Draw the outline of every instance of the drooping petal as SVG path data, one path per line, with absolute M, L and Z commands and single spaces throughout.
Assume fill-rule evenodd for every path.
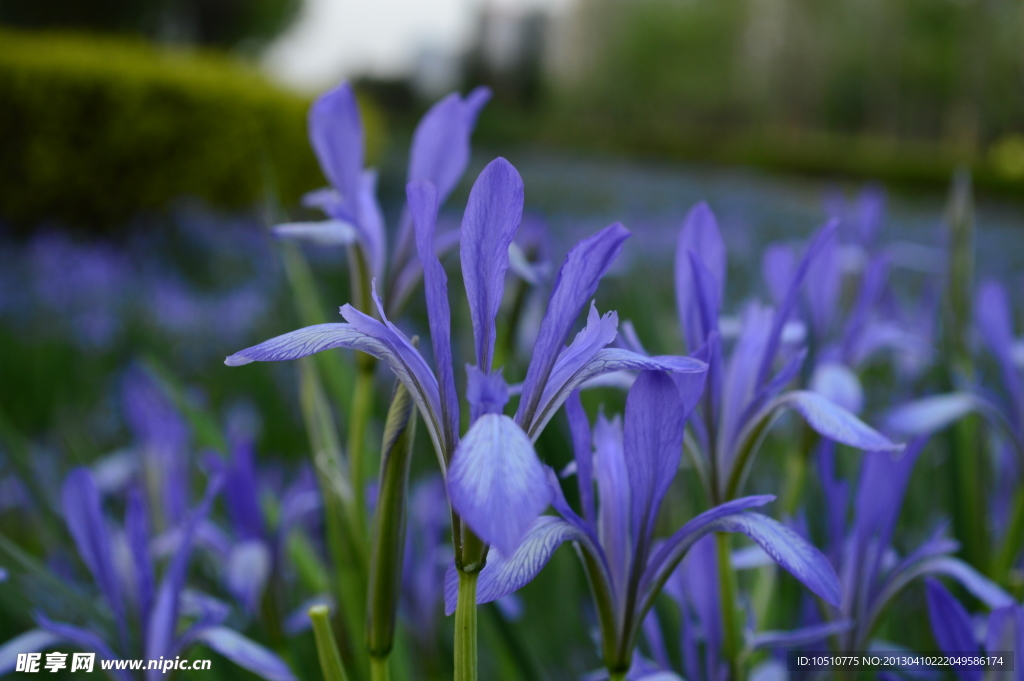
M 925 583 L 929 616 L 932 632 L 941 651 L 949 655 L 968 654 L 977 654 L 980 649 L 974 637 L 973 626 L 970 616 L 961 603 L 949 593 L 939 581 L 933 578 L 926 578 Z M 956 672 L 961 681 L 977 681 L 983 677 L 983 670 L 970 668 L 956 668 Z
M 849 446 L 868 451 L 900 451 L 904 445 L 894 443 L 877 431 L 868 426 L 855 416 L 830 400 L 813 391 L 789 391 L 773 401 L 775 408 L 792 408 L 802 416 L 810 427 L 823 436 Z
M 353 213 L 358 199 L 364 154 L 363 129 L 355 95 L 349 83 L 344 83 L 318 97 L 309 110 L 308 125 L 310 141 L 324 174 Z
M 240 666 L 269 681 L 296 681 L 296 678 L 284 661 L 271 651 L 233 630 L 222 626 L 207 627 L 195 633 L 195 639 Z
M 436 187 L 431 182 L 411 182 L 407 187 L 407 200 L 415 228 L 417 250 L 423 271 L 425 295 L 427 303 L 428 319 L 441 400 L 440 405 L 445 444 L 452 452 L 457 443 L 459 427 L 459 404 L 455 385 L 451 343 L 451 317 L 446 275 L 435 250 L 435 230 L 439 199 Z
M 438 191 L 439 203 L 443 203 L 462 177 L 470 158 L 470 138 L 480 111 L 490 98 L 490 89 L 478 86 L 463 99 L 458 93 L 450 94 L 433 105 L 421 119 L 414 134 L 410 154 L 408 181 L 426 180 L 434 184 Z
M 523 205 L 523 184 L 518 172 L 507 160 L 499 157 L 485 167 L 471 190 L 463 220 L 460 247 L 461 264 L 474 332 L 477 365 L 485 372 L 490 373 L 496 338 L 496 317 L 503 297 L 505 276 L 509 263 L 508 249 L 521 220 Z
M 525 427 L 534 442 L 571 392 L 594 378 L 618 371 L 663 371 L 681 374 L 703 375 L 708 368 L 704 362 L 691 357 L 671 356 L 648 357 L 618 348 L 606 348 L 599 351 L 585 364 L 581 366 L 561 383 L 561 378 L 570 372 L 559 369 L 559 381 L 550 380 L 545 388 L 534 417 Z M 693 399 L 693 392 L 696 391 L 698 396 L 703 387 L 703 381 L 687 381 L 680 389 Z M 693 408 L 688 402 L 685 406 Z
M 484 541 L 495 546 L 506 555 L 512 555 L 531 523 L 550 503 L 550 494 L 545 473 L 529 439 L 520 427 L 508 417 L 500 414 L 485 414 L 475 422 L 459 445 L 451 461 L 448 478 L 448 490 L 453 508 Z
M 347 348 L 364 352 L 386 362 L 399 380 L 408 388 L 422 414 L 437 450 L 443 453 L 440 413 L 440 396 L 437 381 L 426 362 L 404 334 L 347 305 L 342 307 L 342 313 L 351 323 L 345 324 L 335 323 L 310 326 L 278 336 L 226 358 L 225 365 L 240 366 L 255 361 L 280 361 L 294 359 L 334 348 Z
M 292 222 L 279 224 L 270 229 L 273 235 L 280 238 L 304 241 L 324 246 L 347 246 L 356 242 L 359 236 L 358 230 L 352 222 L 342 220 L 331 219 L 320 221 Z
M 961 392 L 933 395 L 900 406 L 890 412 L 886 419 L 886 429 L 901 436 L 916 436 L 929 434 L 940 431 L 978 409 L 979 405 L 978 399 L 970 393 Z
M 702 513 L 688 522 L 660 545 L 649 561 L 642 580 L 641 588 L 646 591 L 650 586 L 664 583 L 689 549 L 703 536 L 713 530 L 719 520 L 769 503 L 776 498 L 772 495 L 747 496 L 714 507 Z
M 114 613 L 122 636 L 127 635 L 123 597 L 120 580 L 115 569 L 110 534 L 102 511 L 100 494 L 88 469 L 79 467 L 72 470 L 67 477 L 62 488 L 62 507 L 65 519 L 79 554 Z
M 810 383 L 810 389 L 814 392 L 819 393 L 833 403 L 841 407 L 851 414 L 859 414 L 863 407 L 864 396 L 860 381 L 856 374 L 845 365 L 837 362 L 824 362 L 816 367 Z
M 708 327 L 700 312 L 702 306 L 716 311 L 720 310 L 724 292 L 726 269 L 726 250 L 714 215 L 706 203 L 700 202 L 688 212 L 681 229 L 677 245 L 675 261 L 675 288 L 677 305 L 685 341 L 689 352 L 694 352 L 704 344 L 707 336 L 713 329 Z M 697 275 L 692 268 L 694 258 L 701 264 L 709 276 L 702 280 L 707 284 L 700 292 L 696 287 Z
M 40 652 L 58 643 L 62 642 L 63 638 L 49 631 L 42 629 L 32 629 L 12 638 L 0 646 L 0 677 L 12 672 L 16 669 L 18 654 Z
M 583 408 L 578 389 L 572 392 L 565 403 L 573 447 L 577 481 L 583 517 L 590 522 L 594 522 L 595 513 L 593 491 L 593 452 L 590 423 Z
M 534 519 L 521 542 L 509 558 L 493 547 L 488 555 L 486 566 L 479 574 L 477 588 L 477 603 L 482 604 L 497 600 L 516 591 L 534 579 L 562 543 L 580 538 L 581 532 L 569 523 L 555 516 L 542 516 Z M 458 578 L 453 563 L 445 574 L 445 615 L 451 615 L 455 610 L 458 591 Z
M 618 222 L 579 243 L 570 251 L 557 274 L 553 290 L 535 344 L 523 386 L 522 397 L 516 415 L 516 421 L 532 433 L 536 428 L 532 425 L 541 419 L 537 417 L 550 375 L 577 316 L 585 303 L 593 297 L 599 281 L 617 256 L 629 232 Z
M 840 603 L 841 591 L 838 577 L 826 557 L 797 533 L 769 517 L 755 513 L 743 513 L 728 516 L 717 522 L 722 531 L 743 533 L 755 541 L 780 565 L 826 602 L 836 606 Z
M 94 632 L 84 628 L 60 622 L 51 621 L 41 613 L 35 613 L 34 618 L 39 627 L 64 642 L 70 643 L 88 652 L 94 652 L 100 660 L 114 660 L 119 658 L 107 643 Z M 109 673 L 118 681 L 132 681 L 132 675 L 125 670 L 110 669 Z
M 664 372 L 643 371 L 627 396 L 624 425 L 624 450 L 632 498 L 631 507 L 633 538 L 639 543 L 646 543 L 646 537 L 650 532 L 662 500 L 677 472 L 682 452 L 682 441 L 685 418 L 681 399 L 674 383 Z

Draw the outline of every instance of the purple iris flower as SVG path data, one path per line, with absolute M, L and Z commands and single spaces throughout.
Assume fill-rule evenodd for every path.
M 702 361 L 684 357 L 647 357 L 627 350 L 607 348 L 617 336 L 617 314 L 599 315 L 592 306 L 586 325 L 567 348 L 565 344 L 574 322 L 630 233 L 618 222 L 577 244 L 567 256 L 556 278 L 530 361 L 514 418 L 503 414 L 510 392 L 500 372 L 492 368 L 496 339 L 496 317 L 503 295 L 509 248 L 522 216 L 523 183 L 516 169 L 501 157 L 483 169 L 470 194 L 461 229 L 461 262 L 473 329 L 476 363 L 468 366 L 466 398 L 470 406 L 470 427 L 464 438 L 459 437 L 460 409 L 453 364 L 447 278 L 434 250 L 434 233 L 440 194 L 432 182 L 411 182 L 407 190 L 423 272 L 436 374 L 406 335 L 388 320 L 379 296 L 373 295 L 381 322 L 347 304 L 340 309 L 347 323 L 316 325 L 285 334 L 228 357 L 225 363 L 232 367 L 255 361 L 288 360 L 339 347 L 359 350 L 386 362 L 416 401 L 444 474 L 452 506 L 480 538 L 510 555 L 532 522 L 551 502 L 543 467 L 532 444 L 570 393 L 591 378 L 619 370 L 658 369 L 699 376 L 706 369 Z
M 832 221 L 818 232 L 780 290 L 778 307 L 774 310 L 751 302 L 741 316 L 740 328 L 730 355 L 726 360 L 720 317 L 725 288 L 726 250 L 713 212 L 702 202 L 689 211 L 681 230 L 676 255 L 675 283 L 682 334 L 688 348 L 709 364 L 708 385 L 697 405 L 700 418 L 691 419 L 692 438 L 687 437 L 687 447 L 711 499 L 717 502 L 738 497 L 759 443 L 781 412 L 789 408 L 800 414 L 811 428 L 826 438 L 867 451 L 894 450 L 902 448 L 862 422 L 847 409 L 818 392 L 806 390 L 784 390 L 799 372 L 807 351 L 798 344 L 787 343 L 784 332 L 795 311 L 801 289 L 810 279 L 811 270 L 834 236 L 838 224 Z M 774 370 L 779 359 L 783 366 Z
M 186 588 L 186 576 L 197 529 L 209 512 L 220 485 L 219 479 L 211 481 L 201 502 L 184 520 L 178 547 L 158 583 L 150 551 L 150 537 L 147 515 L 142 495 L 135 492 L 129 495 L 123 531 L 129 548 L 132 580 L 123 580 L 115 567 L 114 538 L 103 512 L 101 495 L 91 473 L 86 468 L 76 468 L 67 476 L 62 489 L 63 512 L 79 554 L 92 576 L 113 616 L 117 633 L 100 634 L 92 629 L 52 620 L 40 611 L 34 616 L 39 627 L 13 639 L 0 648 L 0 674 L 12 671 L 17 653 L 38 651 L 58 644 L 70 644 L 108 660 L 133 658 L 166 659 L 184 655 L 192 645 L 202 644 L 269 681 L 294 681 L 295 677 L 284 662 L 273 653 L 224 625 L 229 612 L 216 601 Z M 127 670 L 110 670 L 117 681 L 131 681 L 135 676 Z M 145 680 L 152 681 L 162 678 L 161 670 L 145 670 Z
M 856 495 L 853 501 L 853 522 L 847 532 L 844 521 L 851 496 L 847 483 L 835 478 L 832 447 L 824 447 L 819 452 L 819 473 L 825 493 L 830 556 L 840 575 L 843 587 L 843 600 L 839 607 L 828 615 L 830 621 L 853 621 L 854 627 L 839 635 L 839 651 L 867 650 L 880 617 L 899 594 L 916 579 L 931 575 L 943 575 L 957 580 L 970 592 L 990 608 L 1001 608 L 1012 604 L 1012 599 L 998 586 L 952 555 L 959 549 L 958 543 L 937 532 L 929 539 L 902 558 L 890 546 L 909 478 L 925 443 L 925 438 L 917 438 L 901 453 L 875 452 L 864 454 Z
M 942 652 L 948 654 L 994 655 L 998 652 L 1015 651 L 1019 654 L 1024 648 L 1024 606 L 1014 603 L 994 609 L 985 619 L 985 632 L 982 641 L 977 639 L 975 622 L 964 606 L 937 579 L 929 578 L 925 581 L 930 623 L 935 640 Z M 961 681 L 981 681 L 985 675 L 982 670 L 963 667 L 954 670 Z M 1024 668 L 1015 660 L 1016 668 L 1012 678 L 1016 681 L 1024 681 Z
M 583 514 L 579 514 L 567 504 L 553 470 L 546 470 L 553 506 L 561 517 L 544 515 L 534 520 L 523 542 L 510 554 L 496 546 L 478 579 L 478 603 L 489 602 L 515 591 L 533 579 L 563 541 L 577 542 L 599 613 L 605 664 L 612 672 L 629 670 L 643 619 L 680 561 L 700 538 L 714 532 L 740 532 L 757 542 L 772 558 L 830 604 L 840 603 L 839 580 L 825 557 L 794 532 L 766 516 L 748 511 L 773 501 L 773 496 L 753 496 L 730 501 L 699 515 L 663 541 L 655 541 L 654 530 L 660 507 L 680 465 L 685 421 L 702 386 L 695 380 L 682 395 L 675 382 L 662 371 L 642 371 L 628 394 L 624 420 L 599 418 L 592 432 L 577 395 L 567 405 L 575 453 L 575 468 Z M 454 611 L 458 585 L 454 568 L 449 568 L 445 583 L 446 611 Z
M 408 207 L 403 211 L 395 246 L 387 263 L 388 248 L 383 216 L 376 198 L 376 172 L 364 169 L 364 132 L 355 94 L 349 84 L 343 83 L 316 99 L 309 113 L 309 133 L 311 144 L 331 187 L 308 193 L 304 199 L 305 205 L 319 208 L 330 218 L 326 221 L 287 223 L 273 228 L 278 236 L 301 239 L 324 245 L 357 246 L 364 260 L 353 264 L 366 270 L 361 285 L 373 278 L 381 280 L 385 294 L 384 309 L 396 315 L 419 280 L 421 272 L 415 255 L 412 219 Z M 422 118 L 413 136 L 407 182 L 430 181 L 437 188 L 440 204 L 455 189 L 470 159 L 470 138 L 480 111 L 490 98 L 490 89 L 481 86 L 464 97 L 454 92 L 435 104 Z M 436 247 L 443 252 L 456 244 L 450 232 L 438 240 Z

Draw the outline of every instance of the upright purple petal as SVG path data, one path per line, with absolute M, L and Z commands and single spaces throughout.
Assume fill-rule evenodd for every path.
M 598 416 L 593 433 L 594 443 L 594 463 L 599 499 L 596 524 L 599 542 L 607 558 L 611 586 L 615 590 L 617 598 L 624 599 L 633 551 L 630 533 L 631 515 L 631 492 L 628 467 L 625 459 L 622 424 L 617 416 L 609 422 L 601 412 Z
M 471 422 L 475 422 L 482 414 L 501 414 L 509 399 L 509 390 L 500 370 L 496 370 L 490 374 L 486 374 L 474 365 L 467 365 L 467 388 L 466 397 L 471 409 Z
M 797 303 L 799 292 L 806 278 L 810 268 L 821 252 L 827 245 L 834 235 L 838 228 L 838 222 L 833 219 L 822 228 L 813 239 L 795 271 L 786 295 L 778 307 L 773 318 L 771 331 L 768 336 L 767 343 L 761 358 L 761 364 L 757 374 L 755 385 L 761 385 L 766 381 L 769 374 L 781 341 L 782 331 Z
M 387 249 L 385 228 L 383 215 L 376 197 L 377 175 L 376 171 L 367 170 L 362 173 L 360 177 L 356 211 L 358 215 L 356 224 L 369 260 L 369 264 L 373 277 L 379 278 L 383 276 Z
M 1005 289 L 995 281 L 985 281 L 977 294 L 977 302 L 974 308 L 977 322 L 982 338 L 999 363 L 1002 370 L 1004 386 L 1014 405 L 1016 413 L 1013 418 L 1015 428 L 1022 429 L 1024 416 L 1024 386 L 1019 369 L 1013 359 L 1013 347 L 1015 340 L 1012 323 L 1012 310 Z
M 1013 650 L 1019 653 L 1024 650 L 1024 607 L 1015 604 L 994 609 L 988 619 L 988 630 L 985 643 L 986 651 L 991 654 L 997 651 L 1008 651 Z M 1020 665 L 1016 659 L 1016 671 L 1013 678 L 1017 681 L 1024 681 L 1024 665 Z
M 266 544 L 257 538 L 240 542 L 234 545 L 228 557 L 225 569 L 228 589 L 249 615 L 257 614 L 272 567 L 272 557 Z
M 222 479 L 216 478 L 208 483 L 204 498 L 186 521 L 179 544 L 162 579 L 149 620 L 146 624 L 145 637 L 145 655 L 150 659 L 155 659 L 169 653 L 174 648 L 174 639 L 178 624 L 180 596 L 184 588 L 196 530 L 209 513 L 216 495 L 219 491 L 222 483 Z M 148 670 L 146 675 L 147 681 L 155 681 L 160 678 L 160 671 Z
M 310 108 L 308 124 L 310 141 L 324 174 L 341 195 L 342 200 L 348 205 L 350 217 L 354 217 L 359 194 L 364 158 L 363 128 L 355 95 L 349 83 L 343 83 L 319 97 Z
M 62 490 L 62 510 L 70 532 L 80 556 L 86 565 L 115 615 L 122 637 L 127 635 L 123 596 L 120 582 L 114 564 L 110 534 L 102 511 L 100 494 L 88 469 L 79 467 L 72 470 L 65 480 Z
M 523 208 L 523 182 L 517 171 L 507 160 L 499 157 L 485 167 L 471 190 L 463 220 L 460 247 L 462 269 L 474 332 L 477 365 L 485 372 L 490 373 L 496 338 L 496 317 L 503 297 L 505 274 L 509 265 L 508 250 L 520 222 Z
M 618 222 L 579 243 L 569 252 L 558 273 L 534 348 L 523 386 L 522 396 L 515 420 L 522 425 L 534 422 L 548 380 L 559 354 L 582 307 L 595 293 L 598 283 L 617 256 L 629 232 Z
M 675 476 L 682 453 L 682 441 L 685 418 L 681 399 L 674 383 L 667 375 L 661 372 L 643 371 L 627 395 L 624 425 L 624 450 L 632 498 L 631 524 L 635 541 L 640 542 L 650 533 L 663 497 Z
M 453 508 L 484 541 L 495 546 L 505 555 L 512 555 L 532 522 L 548 505 L 551 497 L 545 472 L 526 433 L 509 417 L 497 414 L 485 414 L 475 422 L 457 448 L 450 465 L 448 476 L 448 490 Z
M 195 639 L 240 666 L 269 681 L 297 681 L 286 663 L 273 652 L 231 629 L 219 625 L 203 629 L 195 633 Z
M 581 402 L 578 390 L 571 393 L 565 404 L 568 419 L 576 466 L 576 474 L 583 517 L 589 522 L 594 523 L 595 513 L 593 491 L 593 461 L 594 457 L 590 424 Z
M 408 182 L 420 180 L 429 181 L 437 187 L 439 203 L 443 203 L 462 177 L 470 158 L 470 138 L 480 111 L 490 98 L 490 89 L 478 86 L 463 99 L 458 93 L 452 93 L 436 103 L 421 119 L 414 134 L 411 149 L 408 176 Z
M 458 440 L 459 426 L 459 403 L 455 385 L 451 343 L 451 317 L 446 275 L 435 250 L 435 230 L 439 199 L 436 187 L 428 182 L 419 181 L 410 183 L 407 187 L 407 199 L 416 232 L 416 246 L 423 270 L 425 294 L 427 303 L 428 319 L 440 394 L 441 419 L 446 447 L 453 452 Z
M 722 615 L 719 588 L 716 545 L 714 537 L 706 535 L 695 543 L 678 569 L 683 569 L 686 591 L 704 631 L 705 643 L 705 661 L 706 679 L 716 679 L 715 671 L 720 663 L 720 655 L 723 632 L 722 627 Z
M 477 587 L 477 603 L 482 604 L 494 601 L 513 593 L 534 579 L 548 562 L 555 551 L 562 543 L 580 538 L 581 534 L 578 528 L 556 516 L 540 516 L 532 522 L 524 537 L 511 556 L 507 557 L 493 547 L 489 553 L 486 565 L 479 575 Z M 445 574 L 445 615 L 451 615 L 455 610 L 458 588 L 458 576 L 452 564 Z
M 132 489 L 129 494 L 125 517 L 125 533 L 132 558 L 135 575 L 140 621 L 144 622 L 148 621 L 154 596 L 155 586 L 154 569 L 149 549 L 149 530 L 143 495 L 138 489 Z
M 796 268 L 796 258 L 792 247 L 787 244 L 771 244 L 765 251 L 762 257 L 762 274 L 773 302 L 776 306 L 781 305 L 785 298 L 793 278 L 793 274 Z
M 932 632 L 940 650 L 944 653 L 952 655 L 980 653 L 979 646 L 974 637 L 973 626 L 970 616 L 961 603 L 951 595 L 939 581 L 933 578 L 927 578 L 925 582 L 929 616 Z M 969 668 L 955 668 L 956 672 L 961 681 L 979 681 L 983 676 L 982 670 Z
M 807 271 L 807 277 L 811 284 L 805 290 L 813 331 L 819 339 L 824 337 L 836 315 L 842 286 L 843 272 L 841 260 L 841 247 L 837 231 L 833 231 L 824 241 L 816 258 L 811 261 Z
M 224 480 L 224 496 L 228 513 L 234 532 L 239 538 L 245 540 L 266 538 L 266 531 L 262 509 L 260 503 L 255 460 L 255 444 L 251 436 L 235 432 L 230 434 L 229 443 L 231 458 L 226 469 Z
M 688 212 L 679 235 L 675 261 L 675 287 L 678 310 L 688 351 L 693 353 L 703 345 L 712 328 L 708 328 L 700 314 L 700 305 L 716 311 L 720 309 L 723 297 L 726 273 L 726 250 L 714 215 L 706 203 L 700 202 Z M 695 287 L 696 274 L 693 270 L 692 258 L 696 259 L 708 272 L 705 290 L 698 292 Z

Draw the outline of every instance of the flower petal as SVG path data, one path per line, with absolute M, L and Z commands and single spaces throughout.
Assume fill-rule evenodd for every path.
M 62 637 L 43 629 L 32 629 L 10 639 L 0 646 L 0 677 L 12 672 L 16 669 L 18 654 L 40 652 L 64 640 Z
M 845 365 L 837 362 L 824 362 L 816 366 L 810 382 L 810 390 L 820 394 L 852 414 L 859 414 L 863 407 L 864 396 L 860 381 L 856 374 Z
M 154 570 L 149 548 L 149 539 L 148 522 L 142 493 L 136 488 L 129 493 L 125 516 L 125 533 L 132 558 L 135 576 L 137 597 L 140 616 L 140 620 L 144 622 L 148 620 L 154 595 L 155 585 Z
M 678 240 L 675 259 L 675 288 L 678 311 L 688 352 L 694 352 L 702 346 L 711 331 L 700 312 L 702 306 L 717 313 L 721 306 L 724 291 L 726 271 L 726 251 L 715 216 L 705 202 L 700 202 L 690 209 L 684 221 Z M 698 274 L 693 267 L 694 259 L 706 269 L 707 276 L 702 279 L 707 285 L 698 290 L 697 283 Z
M 475 422 L 459 445 L 451 461 L 448 478 L 448 490 L 453 508 L 484 541 L 495 546 L 506 555 L 512 555 L 531 523 L 550 503 L 550 494 L 546 475 L 529 439 L 519 426 L 507 416 L 496 414 L 485 414 Z
M 752 634 L 748 639 L 748 645 L 753 649 L 793 649 L 815 643 L 833 635 L 847 631 L 852 627 L 852 623 L 848 619 L 838 621 L 812 625 L 788 631 L 765 631 Z
M 944 429 L 955 422 L 978 409 L 979 405 L 976 397 L 970 393 L 960 392 L 929 396 L 900 406 L 890 412 L 886 419 L 886 429 L 901 436 L 914 436 L 930 434 Z
M 447 285 L 447 277 L 436 252 L 435 243 L 435 230 L 439 199 L 436 187 L 432 183 L 420 181 L 407 184 L 407 201 L 415 227 L 416 245 L 423 273 L 431 340 L 438 379 L 441 402 L 440 403 L 445 445 L 448 451 L 453 451 L 458 440 L 459 426 L 459 403 L 455 385 L 451 343 L 451 316 Z
M 233 630 L 222 626 L 213 626 L 196 632 L 195 639 L 242 667 L 269 681 L 296 681 L 296 678 L 284 661 L 271 651 Z
M 631 494 L 631 522 L 634 541 L 645 545 L 663 497 L 675 476 L 682 453 L 682 441 L 685 418 L 682 402 L 674 382 L 663 372 L 643 371 L 627 395 L 624 424 L 624 450 Z
M 961 603 L 949 593 L 939 581 L 928 577 L 925 581 L 929 618 L 933 635 L 940 650 L 947 654 L 975 654 L 979 652 L 979 646 L 974 637 L 973 626 L 970 616 Z M 962 681 L 977 681 L 983 677 L 981 669 L 964 668 L 955 670 Z
M 846 445 L 868 451 L 901 451 L 904 445 L 894 443 L 843 408 L 815 392 L 799 390 L 786 393 L 773 402 L 779 407 L 790 407 L 802 415 L 809 426 L 821 435 Z
M 470 157 L 470 138 L 480 111 L 490 98 L 490 89 L 478 86 L 463 99 L 457 92 L 450 94 L 433 105 L 421 119 L 414 134 L 410 154 L 408 181 L 426 180 L 434 184 L 438 191 L 439 204 L 443 204 L 464 173 Z
M 775 305 L 781 305 L 791 282 L 796 265 L 795 253 L 789 244 L 771 244 L 766 249 L 762 257 L 762 275 Z
M 471 422 L 475 422 L 482 414 L 501 414 L 509 399 L 509 391 L 500 369 L 490 374 L 486 374 L 474 365 L 467 365 L 467 390 L 466 397 L 471 409 Z
M 555 516 L 540 516 L 533 521 L 523 539 L 512 555 L 507 558 L 498 550 L 494 548 L 489 552 L 486 565 L 479 575 L 477 587 L 477 603 L 482 604 L 494 601 L 513 593 L 534 579 L 562 543 L 580 538 L 581 532 L 569 523 Z M 448 567 L 445 577 L 445 615 L 451 615 L 455 610 L 458 591 L 458 576 L 453 564 Z
M 579 391 L 572 391 L 565 403 L 573 446 L 576 475 L 583 517 L 590 522 L 594 522 L 593 469 L 594 455 L 593 451 L 590 424 L 581 402 Z
M 280 238 L 301 240 L 324 246 L 347 246 L 356 242 L 360 233 L 351 221 L 332 219 L 327 220 L 283 223 L 275 226 L 271 229 L 273 235 Z
M 621 224 L 615 223 L 579 243 L 570 251 L 557 274 L 553 290 L 535 344 L 523 386 L 522 396 L 515 419 L 532 434 L 539 431 L 535 425 L 539 420 L 540 408 L 550 375 L 572 327 L 582 307 L 595 293 L 598 283 L 620 251 L 623 243 L 630 234 Z
M 804 289 L 810 312 L 812 326 L 818 338 L 823 338 L 836 314 L 843 277 L 843 270 L 841 266 L 841 247 L 837 231 L 832 231 L 822 243 L 818 255 L 811 261 L 807 271 L 807 278 L 812 284 Z
M 536 441 L 543 429 L 571 392 L 592 379 L 609 373 L 626 370 L 639 371 L 647 370 L 656 371 L 665 371 L 683 374 L 703 374 L 707 369 L 707 365 L 698 359 L 678 356 L 664 356 L 648 357 L 618 348 L 606 348 L 599 351 L 588 362 L 566 378 L 564 383 L 552 380 L 546 386 L 533 420 L 529 423 L 527 430 L 532 440 Z M 685 388 L 688 393 L 698 386 L 702 388 L 703 383 L 687 382 Z
M 362 123 L 355 95 L 349 83 L 343 83 L 319 97 L 310 108 L 308 122 L 310 141 L 324 174 L 341 195 L 342 200 L 347 204 L 350 211 L 355 212 L 363 164 L 364 147 Z
M 114 613 L 122 635 L 127 635 L 123 597 L 120 580 L 115 570 L 111 539 L 102 510 L 100 494 L 89 469 L 79 467 L 72 470 L 67 477 L 62 488 L 62 508 L 65 519 L 79 554 Z
M 461 264 L 474 332 L 477 365 L 485 372 L 490 373 L 496 338 L 496 317 L 503 297 L 505 274 L 509 265 L 508 249 L 521 220 L 523 207 L 523 184 L 518 172 L 506 159 L 499 157 L 485 167 L 471 190 L 463 220 L 460 247 Z
M 250 615 L 255 614 L 260 604 L 271 570 L 271 558 L 268 548 L 261 540 L 248 540 L 236 544 L 229 554 L 226 568 L 227 584 L 232 594 Z
M 118 659 L 108 644 L 95 633 L 84 628 L 60 622 L 53 622 L 40 613 L 36 613 L 34 617 L 39 627 L 62 640 L 77 646 L 86 651 L 95 653 L 100 659 L 113 660 Z M 124 670 L 113 670 L 108 670 L 117 681 L 132 681 L 132 675 Z

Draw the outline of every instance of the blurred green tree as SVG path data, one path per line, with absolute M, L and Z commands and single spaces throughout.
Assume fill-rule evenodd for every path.
M 92 0 L 85 2 L 78 0 L 3 0 L 0 4 L 0 24 L 26 28 L 58 28 L 134 34 L 163 41 L 252 50 L 259 48 L 286 28 L 296 15 L 302 0 Z

